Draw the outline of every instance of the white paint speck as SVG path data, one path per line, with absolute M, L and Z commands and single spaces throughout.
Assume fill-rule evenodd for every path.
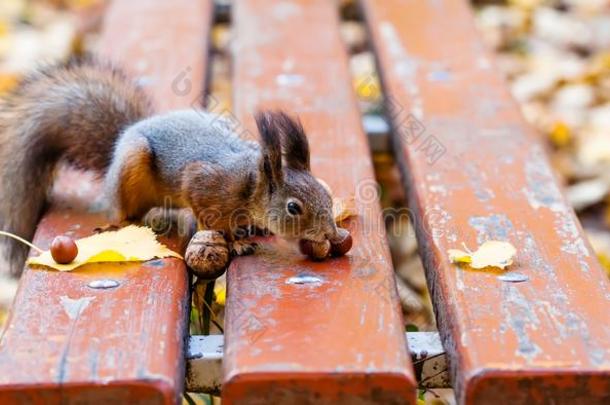
M 73 299 L 66 296 L 60 296 L 60 302 L 65 312 L 70 319 L 75 319 L 79 317 L 85 310 L 88 306 L 96 297 L 82 297 L 77 299 Z

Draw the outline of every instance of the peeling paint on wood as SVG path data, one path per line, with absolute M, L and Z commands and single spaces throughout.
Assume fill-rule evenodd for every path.
M 309 136 L 314 174 L 327 182 L 337 197 L 347 197 L 357 193 L 356 208 L 359 214 L 346 223 L 354 239 L 353 248 L 347 256 L 314 263 L 299 255 L 283 259 L 243 257 L 234 261 L 228 271 L 228 291 L 225 330 L 225 373 L 223 391 L 223 403 L 409 403 L 415 402 L 415 381 L 406 349 L 405 338 L 392 269 L 377 197 L 377 190 L 368 149 L 351 83 L 346 52 L 340 36 L 338 11 L 335 3 L 324 0 L 297 0 L 277 2 L 269 0 L 245 0 L 234 3 L 234 87 L 235 113 L 245 127 L 253 130 L 252 113 L 263 108 L 281 108 L 299 115 Z M 291 18 L 277 18 L 278 14 L 292 14 Z
M 610 403 L 610 330 L 607 326 L 610 303 L 610 283 L 597 261 L 572 210 L 567 203 L 546 159 L 542 145 L 521 117 L 506 88 L 504 81 L 478 37 L 467 2 L 460 0 L 439 0 L 435 2 L 398 0 L 360 0 L 371 32 L 373 45 L 376 49 L 386 98 L 391 101 L 390 112 L 417 109 L 423 112 L 420 126 L 446 146 L 445 154 L 431 164 L 404 128 L 405 115 L 393 114 L 393 138 L 399 162 L 416 216 L 418 238 L 436 311 L 439 328 L 447 352 L 459 402 L 475 404 L 496 403 Z M 517 249 L 516 261 L 507 271 L 527 276 L 527 281 L 517 283 L 502 281 L 498 272 L 466 270 L 449 263 L 446 250 L 462 243 L 474 247 L 489 239 L 509 240 Z M 450 75 L 439 80 L 439 67 Z

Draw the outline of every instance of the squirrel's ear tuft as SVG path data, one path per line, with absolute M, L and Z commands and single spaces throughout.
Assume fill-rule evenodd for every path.
M 298 118 L 294 118 L 282 111 L 264 112 L 267 117 L 270 125 L 276 133 L 278 133 L 282 148 L 283 156 L 286 166 L 295 170 L 306 171 L 310 171 L 310 154 L 308 141 L 302 125 Z
M 261 169 L 269 184 L 269 192 L 271 193 L 282 184 L 283 180 L 282 165 L 282 156 L 280 135 L 280 131 L 273 118 L 273 113 L 267 112 L 260 112 L 255 115 L 255 119 L 261 138 L 262 154 Z
M 296 170 L 306 171 L 310 171 L 310 154 L 308 140 L 303 127 L 299 119 L 290 117 L 289 115 L 283 112 L 276 112 L 275 118 L 281 128 L 282 142 L 284 157 L 287 166 Z

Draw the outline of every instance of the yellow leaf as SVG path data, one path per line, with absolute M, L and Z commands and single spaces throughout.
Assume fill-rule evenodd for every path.
M 549 137 L 551 141 L 555 146 L 560 147 L 565 147 L 571 142 L 572 138 L 571 132 L 569 127 L 564 123 L 558 120 L 553 126 L 550 132 Z
M 472 259 L 470 253 L 457 249 L 449 249 L 448 252 L 449 258 L 451 262 L 456 263 L 471 263 Z
M 0 94 L 9 92 L 10 91 L 16 87 L 19 82 L 19 76 L 15 74 L 4 73 L 0 72 Z
M 456 249 L 452 249 L 448 250 L 449 259 L 454 263 L 469 263 L 470 267 L 474 269 L 481 269 L 487 267 L 495 267 L 503 269 L 513 263 L 513 259 L 516 253 L 515 247 L 511 244 L 507 242 L 491 240 L 484 243 L 474 252 L 467 252 Z
M 355 201 L 353 197 L 347 198 L 339 198 L 335 197 L 333 200 L 333 216 L 336 223 L 338 223 L 344 220 L 357 214 L 355 205 Z
M 597 253 L 597 256 L 599 261 L 609 277 L 610 277 L 610 257 L 604 253 L 599 252 L 601 253 Z
M 327 191 L 331 195 L 333 203 L 333 216 L 336 223 L 338 223 L 350 217 L 357 215 L 354 197 L 345 198 L 333 197 L 332 189 L 330 187 L 324 180 L 320 178 L 315 178 Z
M 74 261 L 68 264 L 56 264 L 48 250 L 38 256 L 30 258 L 27 263 L 31 265 L 45 266 L 60 271 L 70 271 L 88 263 L 145 261 L 157 258 L 171 257 L 182 258 L 178 253 L 174 252 L 156 240 L 156 236 L 151 228 L 130 225 L 117 231 L 104 232 L 80 239 L 75 241 L 78 247 L 78 254 Z
M 222 277 L 218 279 L 217 280 L 214 287 L 214 293 L 216 298 L 215 302 L 220 305 L 224 306 L 226 302 L 226 278 Z
M 516 254 L 516 250 L 513 245 L 507 242 L 497 241 L 487 241 L 480 246 L 471 256 L 472 260 L 470 264 L 471 268 L 479 269 L 487 267 L 495 267 L 504 268 L 507 266 L 512 264 L 514 255 Z

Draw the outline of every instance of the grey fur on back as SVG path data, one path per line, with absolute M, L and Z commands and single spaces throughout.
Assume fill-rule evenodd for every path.
M 165 163 L 157 167 L 159 176 L 167 183 L 181 178 L 183 168 L 190 162 L 201 161 L 222 167 L 226 169 L 234 170 L 243 165 L 250 167 L 260 159 L 260 147 L 258 143 L 242 139 L 230 128 L 230 124 L 219 115 L 196 109 L 175 111 L 145 119 L 131 126 L 120 139 L 117 145 L 117 150 L 121 147 L 121 143 L 126 141 L 130 136 L 143 136 L 147 139 L 155 160 Z

